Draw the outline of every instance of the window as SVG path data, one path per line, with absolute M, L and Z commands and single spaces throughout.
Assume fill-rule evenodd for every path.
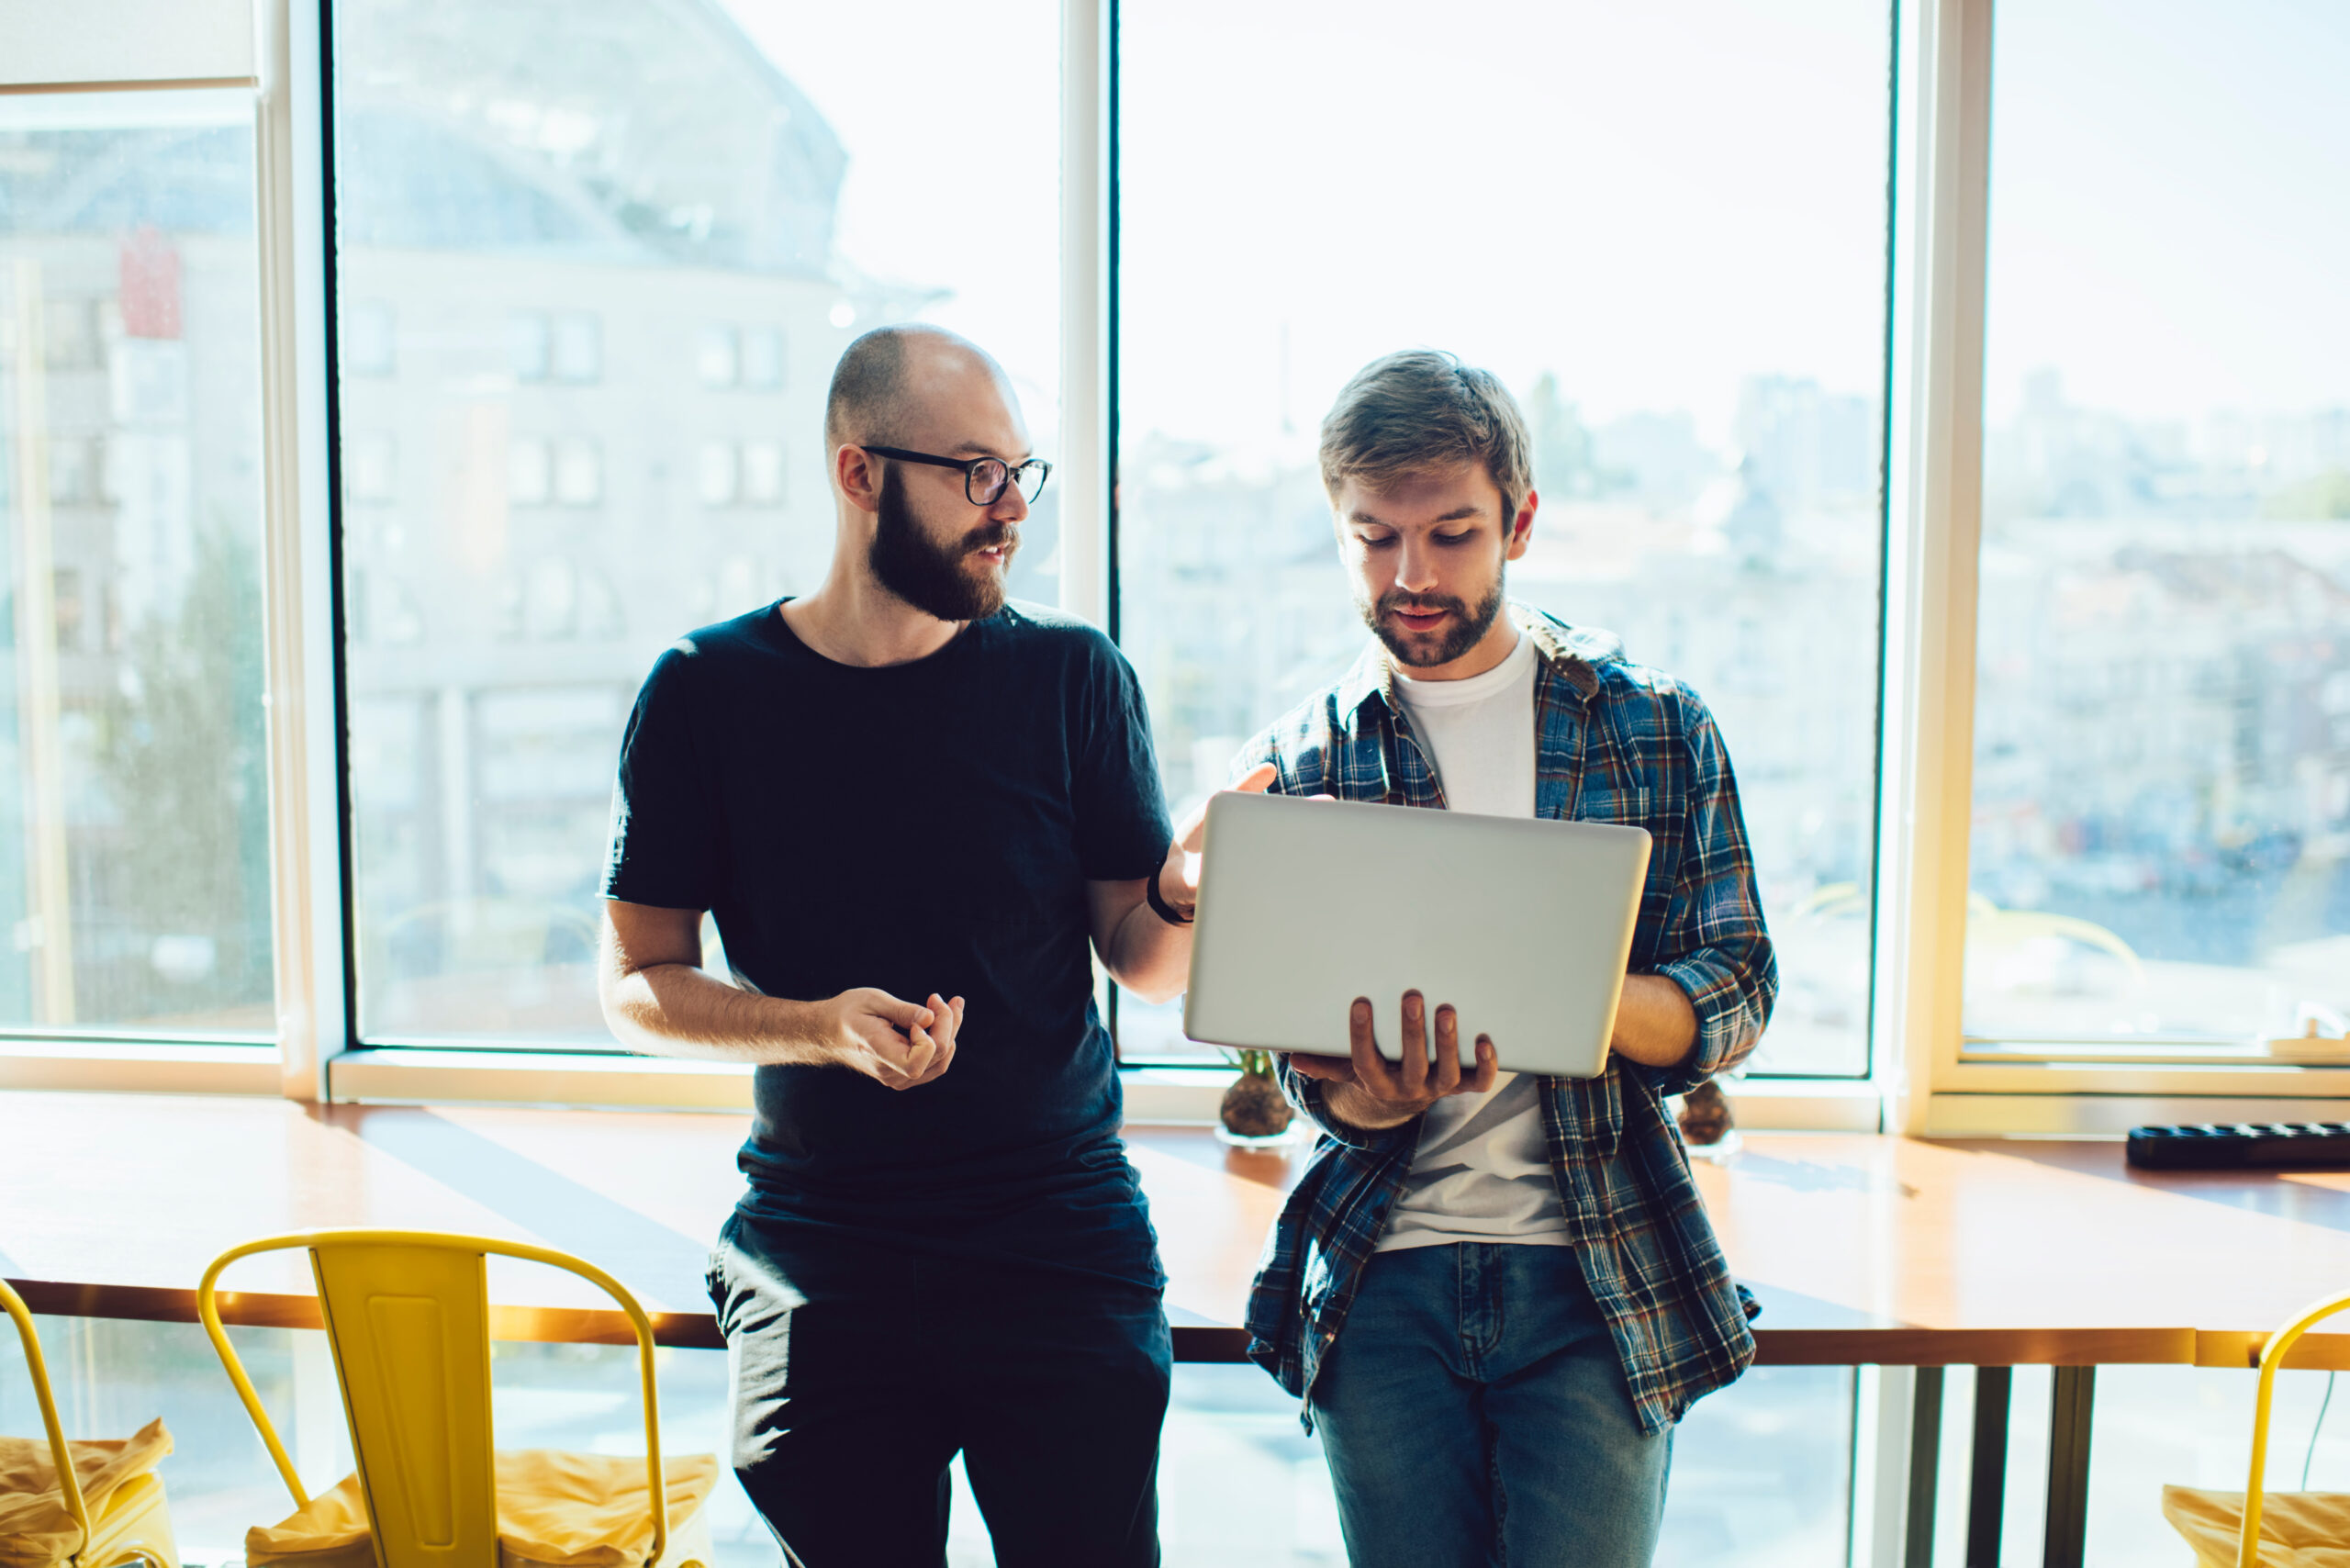
M 516 380 L 526 383 L 543 382 L 549 377 L 552 348 L 550 322 L 544 313 L 537 311 L 519 311 L 509 314 L 507 324 L 509 368 Z
M 713 387 L 731 387 L 737 383 L 739 364 L 736 337 L 732 328 L 710 327 L 703 330 L 699 337 L 696 364 L 699 376 L 704 386 Z
M 592 912 L 601 837 L 570 784 L 491 801 L 487 759 L 519 734 L 608 768 L 629 692 L 678 633 L 813 587 L 830 559 L 832 504 L 817 443 L 826 369 L 860 328 L 915 317 L 965 330 L 1002 358 L 1058 479 L 1030 517 L 1013 592 L 1103 613 L 1143 674 L 1177 804 L 1221 782 L 1237 745 L 1361 646 L 1314 468 L 1315 427 L 1340 382 L 1377 353 L 1429 342 L 1497 369 L 1532 420 L 1543 510 L 1513 591 L 1693 683 L 1716 711 L 1738 764 L 1785 984 L 1759 1069 L 1839 1077 L 1868 1068 L 1871 988 L 1891 976 L 1980 1061 L 1935 1068 L 1938 1088 L 2016 1086 L 1992 1058 L 2237 1060 L 2350 1024 L 2350 609 L 2337 527 L 2350 509 L 2350 320 L 2322 263 L 2350 236 L 2324 200 L 2344 138 L 2318 110 L 2350 47 L 2333 16 L 2255 8 L 2217 35 L 2160 9 L 2129 27 L 2094 0 L 2055 0 L 2000 19 L 1992 174 L 1981 582 L 1925 585 L 1976 630 L 1973 717 L 1970 958 L 1963 1009 L 1919 981 L 1926 935 L 1878 953 L 1874 901 L 1941 898 L 1921 791 L 1878 802 L 1879 680 L 1913 681 L 1940 633 L 1880 615 L 1887 441 L 1923 475 L 1973 412 L 1888 432 L 1886 346 L 1936 335 L 1983 254 L 1970 236 L 1887 323 L 1887 185 L 1923 179 L 1903 238 L 1970 175 L 1887 154 L 1896 105 L 1889 8 L 1860 0 L 1566 8 L 1482 0 L 1445 22 L 1378 0 L 1335 36 L 1302 16 L 1120 6 L 1112 204 L 1098 215 L 1116 287 L 1100 321 L 1075 317 L 1079 394 L 1113 412 L 1107 443 L 1061 449 L 1063 258 L 1084 253 L 1085 189 L 1062 184 L 1063 93 L 974 74 L 971 59 L 1058 60 L 1060 6 L 896 0 L 836 15 L 770 0 L 720 0 L 680 19 L 637 0 L 335 0 L 332 213 L 294 212 L 285 232 L 332 234 L 331 283 L 341 658 L 288 655 L 347 730 L 352 877 L 302 879 L 347 912 L 361 1042 L 487 1041 L 433 997 L 473 993 L 521 1040 L 605 1047 L 576 1007 L 587 973 L 547 913 L 537 962 L 465 969 L 464 945 L 414 931 L 486 929 L 520 906 Z M 259 297 L 283 310 L 307 271 L 255 267 L 255 141 L 243 92 L 23 94 L 0 106 L 0 479 L 16 666 L 0 730 L 0 1028 L 262 1036 L 272 1026 L 259 513 L 265 412 L 315 484 L 306 378 L 284 425 L 261 398 Z M 940 123 L 1017 218 L 980 226 L 937 185 Z M 1116 463 L 1115 517 L 1089 496 L 1066 595 L 1058 498 L 1106 454 Z M 1189 1057 L 1173 1012 L 1125 1004 L 1118 1025 L 1130 1060 Z M 555 685 L 609 720 L 488 729 Z M 859 91 L 876 31 L 910 39 L 890 101 Z M 1431 80 L 1483 84 L 1473 114 L 1397 109 Z M 1938 548 L 1942 521 L 1901 498 L 1904 543 Z M 1986 130 L 1973 95 L 1937 95 L 1967 137 Z M 579 874 L 560 892 L 540 877 L 560 839 Z M 312 364 L 318 323 L 287 319 L 297 363 Z M 1499 215 L 1483 250 L 1461 248 L 1472 215 Z M 1876 824 L 1903 850 L 1878 888 Z
M 553 496 L 553 454 L 550 444 L 542 439 L 525 438 L 514 440 L 509 448 L 507 497 L 517 506 L 543 506 Z
M 9 676 L 0 694 L 0 1030 L 32 1034 L 153 1032 L 178 1037 L 267 1037 L 273 1013 L 262 670 L 254 154 L 250 98 L 231 92 L 0 96 L 0 468 L 6 468 Z
M 744 501 L 754 505 L 773 506 L 783 499 L 784 459 L 781 444 L 772 442 L 753 442 L 742 447 L 740 469 Z
M 743 385 L 749 389 L 770 391 L 780 389 L 784 380 L 784 336 L 779 329 L 768 327 L 745 328 L 741 337 L 741 365 Z
M 85 609 L 80 571 L 69 568 L 57 570 L 52 573 L 55 646 L 62 652 L 78 651 L 83 644 Z
M 1486 1 L 1429 17 L 1401 3 L 1359 6 L 1340 30 L 1315 12 L 1215 1 L 1201 6 L 1123 8 L 1119 272 L 1120 636 L 1146 682 L 1169 797 L 1181 803 L 1221 785 L 1238 745 L 1349 662 L 1367 637 L 1340 570 L 1314 453 L 1319 420 L 1345 379 L 1371 358 L 1402 347 L 1443 346 L 1504 376 L 1530 420 L 1540 502 L 1532 552 L 1509 575 L 1516 598 L 1622 636 L 1630 656 L 1691 681 L 1718 715 L 1734 760 L 1782 968 L 1783 995 L 1757 1064 L 1780 1071 L 1852 1074 L 1866 1070 L 1880 576 L 1890 17 L 1874 0 L 1818 0 L 1795 11 L 1698 0 L 1661 7 L 1560 7 Z M 1120 1036 L 1129 1058 L 1187 1053 L 1174 1012 L 1120 1000 Z M 1474 82 L 1474 94 L 1429 104 L 1430 86 Z
M 2173 6 L 2121 15 L 2091 0 L 2053 0 L 2000 13 L 1997 41 L 1986 367 L 1986 395 L 1965 1029 L 1976 1048 L 2133 1054 L 2255 1052 L 2275 1037 L 2350 1033 L 2350 315 L 2338 277 L 2350 220 L 2329 198 L 2350 158 L 2350 127 L 2323 108 L 2350 63 L 2350 27 L 2335 10 L 2264 6 L 2232 11 L 2224 28 Z
M 733 505 L 738 498 L 740 476 L 736 447 L 730 441 L 713 441 L 702 443 L 698 460 L 698 491 L 700 501 L 705 507 L 721 508 Z
M 593 383 L 601 377 L 601 344 L 599 326 L 595 316 L 576 311 L 558 315 L 554 319 L 551 357 L 553 375 L 559 381 L 576 384 Z
M 685 632 L 818 584 L 832 554 L 833 513 L 819 458 L 825 374 L 789 375 L 787 347 L 826 371 L 856 330 L 915 314 L 969 333 L 999 355 L 1014 379 L 1041 452 L 1053 454 L 1058 415 L 1058 7 L 1047 0 L 973 8 L 907 0 L 830 11 L 761 0 L 673 9 L 630 0 L 341 0 L 333 6 L 342 458 L 349 475 L 361 432 L 397 447 L 397 489 L 342 515 L 359 1035 L 367 1041 L 612 1048 L 596 1007 L 589 963 L 613 765 L 632 694 L 661 649 Z M 1021 216 L 980 224 L 939 185 L 940 125 L 956 126 L 955 154 Z M 1051 512 L 1039 509 L 1018 592 L 1050 600 Z M 874 38 L 920 39 L 892 61 L 893 94 L 868 92 Z M 1018 92 L 973 60 L 1044 62 Z
M 59 436 L 50 438 L 49 454 L 50 499 L 56 505 L 70 506 L 98 501 L 95 439 L 84 436 Z
M 554 492 L 558 502 L 568 507 L 588 507 L 599 504 L 602 500 L 603 486 L 600 453 L 595 441 L 585 438 L 567 438 L 555 444 Z

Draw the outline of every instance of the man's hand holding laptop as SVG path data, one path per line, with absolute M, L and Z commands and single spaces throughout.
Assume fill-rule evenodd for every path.
M 1435 1052 L 1428 1052 L 1426 999 L 1416 990 L 1404 991 L 1402 1000 L 1403 1034 L 1401 1061 L 1391 1064 L 1380 1054 L 1374 1036 L 1372 1005 L 1368 998 L 1357 998 L 1351 1005 L 1349 1020 L 1350 1057 L 1344 1058 L 1292 1053 L 1286 1058 L 1299 1074 L 1327 1082 L 1326 1097 L 1331 1112 L 1353 1126 L 1371 1130 L 1402 1125 L 1447 1096 L 1461 1093 L 1482 1094 L 1493 1089 L 1499 1072 L 1493 1041 L 1481 1034 L 1474 1044 L 1474 1070 L 1462 1071 L 1456 1012 L 1449 1003 L 1435 1009 Z
M 1427 1050 L 1426 999 L 1415 989 L 1402 997 L 1403 1045 L 1400 1062 L 1389 1063 L 1377 1049 L 1370 999 L 1359 998 L 1351 1004 L 1349 1021 L 1350 1057 L 1344 1058 L 1292 1053 L 1284 1057 L 1299 1074 L 1330 1084 L 1326 1096 L 1331 1112 L 1355 1126 L 1373 1130 L 1402 1125 L 1451 1094 L 1482 1094 L 1494 1089 L 1498 1070 L 1493 1040 L 1481 1034 L 1473 1044 L 1473 1070 L 1462 1070 L 1456 1010 L 1445 1003 L 1435 1008 L 1435 1049 Z M 1625 980 L 1609 1051 L 1652 1067 L 1673 1067 L 1686 1058 L 1695 1043 L 1696 1019 L 1681 987 L 1659 975 L 1628 975 Z

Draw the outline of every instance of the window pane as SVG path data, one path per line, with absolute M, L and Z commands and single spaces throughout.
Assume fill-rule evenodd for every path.
M 0 632 L 0 1029 L 268 1037 L 273 1019 L 262 643 L 257 286 L 250 95 L 173 94 L 0 98 L 0 524 L 6 535 L 7 610 Z
M 2047 0 L 2001 13 L 1997 42 L 1982 553 L 1966 1018 L 1970 1036 L 2141 1046 L 2343 1033 L 2350 1009 L 2350 311 L 2338 259 L 2350 250 L 2350 209 L 2334 197 L 2350 158 L 2350 125 L 2329 108 L 2350 62 L 2350 13 L 2266 2 L 2231 10 L 2221 28 L 2202 7 Z
M 1759 1368 L 1695 1406 L 1676 1431 L 1673 1473 L 1657 1562 L 1666 1568 L 1729 1562 L 1814 1564 L 1842 1561 L 1850 1498 L 1853 1372 L 1842 1368 Z M 35 1320 L 68 1434 L 119 1439 L 161 1417 L 176 1444 L 161 1467 L 182 1561 L 214 1565 L 239 1560 L 248 1528 L 282 1519 L 293 1505 L 202 1331 L 195 1325 L 43 1317 Z M 1158 1474 L 1159 1530 L 1166 1568 L 1342 1568 L 1346 1561 L 1329 1474 L 1317 1440 L 1301 1431 L 1296 1403 L 1254 1366 L 1182 1363 L 1175 1366 Z M 637 1357 L 628 1347 L 498 1341 L 490 1350 L 498 1436 L 505 1445 L 610 1454 L 642 1453 Z M 321 1491 L 352 1472 L 350 1447 L 331 1353 L 322 1332 L 229 1327 L 231 1341 L 308 1486 Z M 721 1351 L 668 1347 L 659 1360 L 660 1427 L 666 1453 L 727 1452 L 732 1427 L 727 1356 Z M 2250 1378 L 2177 1367 L 2109 1372 L 2170 1396 L 2170 1406 L 2130 1410 L 2177 1450 L 2132 1476 L 2227 1485 L 2218 1465 L 2198 1466 L 2177 1417 L 2195 1404 L 2178 1396 L 2187 1375 L 2206 1394 L 2234 1376 L 2218 1428 L 2232 1435 L 2246 1428 Z M 775 1568 L 775 1540 L 739 1484 L 723 1475 L 705 1504 L 714 1568 Z M 958 1459 L 953 1465 L 946 1562 L 957 1568 L 994 1562 L 985 1524 Z M 39 1430 L 16 1335 L 0 1333 L 0 1429 L 27 1435 Z M 2277 1430 L 2305 1430 L 2315 1405 L 2314 1373 L 2286 1373 Z M 2129 1540 L 2157 1559 L 2161 1517 L 2142 1505 Z M 2138 1423 L 2098 1422 L 2099 1475 L 2119 1436 Z M 2331 1439 L 2320 1453 L 2319 1477 L 2338 1477 L 2343 1455 Z M 2019 1462 L 2008 1495 L 2034 1499 Z M 1964 1513 L 1945 1495 L 1944 1517 Z M 2008 1540 L 2030 1539 L 2011 1523 Z
M 1123 9 L 1120 462 L 1122 639 L 1145 678 L 1169 792 L 1180 803 L 1221 783 L 1237 745 L 1347 665 L 1368 639 L 1340 569 L 1314 454 L 1319 420 L 1346 378 L 1376 355 L 1421 345 L 1447 348 L 1504 377 L 1530 420 L 1540 505 L 1531 553 L 1510 570 L 1510 592 L 1570 622 L 1619 633 L 1631 657 L 1690 681 L 1717 712 L 1737 767 L 1785 987 L 1758 1065 L 1788 1071 L 1864 1070 L 1876 687 L 1890 17 L 1879 0 L 1818 0 L 1761 8 L 1715 0 L 1642 6 L 1478 0 L 1443 10 L 1379 0 L 1331 28 L 1326 11 L 1208 0 L 1203 6 L 1129 5 Z M 1120 999 L 1128 1056 L 1184 1051 L 1173 1014 Z
M 1673 1432 L 1673 1473 L 1655 1562 L 1662 1568 L 1726 1564 L 1823 1564 L 1843 1561 L 1850 1513 L 1854 1373 L 1848 1368 L 1752 1368 L 1735 1384 L 1698 1402 Z M 1159 1533 L 1166 1568 L 1344 1568 L 1347 1560 L 1332 1481 L 1319 1439 L 1302 1431 L 1297 1403 L 1254 1366 L 1177 1364 L 1158 1469 Z M 958 1491 L 948 1561 L 958 1564 L 966 1496 Z M 987 1562 L 983 1533 L 973 1529 L 974 1562 Z
M 1058 237 L 1051 221 L 969 228 L 968 183 L 980 182 L 1005 211 L 1053 211 L 1058 178 L 1057 5 L 1033 0 L 975 8 L 923 0 L 843 7 L 768 0 L 678 9 L 628 0 L 351 0 L 335 7 L 346 620 L 362 1032 L 372 1039 L 608 1047 L 589 971 L 614 760 L 633 692 L 661 649 L 688 631 L 815 588 L 833 552 L 834 515 L 821 430 L 822 400 L 840 349 L 868 326 L 918 316 L 970 334 L 1013 375 L 1040 453 L 1057 454 Z M 1056 599 L 1052 494 L 1028 524 L 1014 594 Z M 890 92 L 872 92 L 875 40 L 889 39 Z M 1023 62 L 1013 75 L 969 70 L 978 59 Z

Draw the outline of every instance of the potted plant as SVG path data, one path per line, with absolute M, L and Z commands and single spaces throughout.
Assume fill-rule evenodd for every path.
M 1274 1076 L 1271 1053 L 1262 1050 L 1241 1050 L 1236 1053 L 1240 1071 L 1221 1100 L 1218 1136 L 1224 1142 L 1243 1148 L 1264 1148 L 1278 1144 L 1288 1137 L 1294 1113 Z
M 1738 1150 L 1741 1142 L 1730 1106 L 1718 1081 L 1708 1079 L 1682 1096 L 1675 1118 L 1690 1157 L 1726 1163 Z

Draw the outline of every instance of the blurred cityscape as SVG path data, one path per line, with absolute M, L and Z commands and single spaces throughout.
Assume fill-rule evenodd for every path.
M 2350 408 L 2272 416 L 2220 410 L 2194 422 L 2134 420 L 2071 404 L 2053 370 L 2031 375 L 2017 415 L 1987 436 L 1978 666 L 1967 1031 L 1990 1039 L 2202 1043 L 2344 1032 L 2350 1014 Z
M 1967 1029 L 1986 1041 L 2247 1046 L 2256 1038 L 2344 1032 L 2350 990 L 2350 409 L 2148 423 L 2069 404 L 2055 372 L 2041 371 L 1986 442 Z M 1549 375 L 1518 391 L 1535 434 L 1539 509 L 1533 549 L 1509 574 L 1513 595 L 1572 622 L 1617 631 L 1631 656 L 1689 680 L 1716 711 L 1732 754 L 1784 974 L 1780 1008 L 1754 1066 L 1766 1071 L 1865 1071 L 1880 599 L 1879 414 L 1874 399 L 1775 375 L 1746 379 L 1731 449 L 1708 449 L 1687 412 L 1639 412 L 1590 424 Z M 1350 661 L 1365 636 L 1337 564 L 1327 507 L 1307 454 L 1254 462 L 1160 437 L 1128 448 L 1124 639 L 1148 687 L 1170 795 L 1193 798 L 1221 783 L 1238 744 Z M 1128 1048 L 1184 1054 L 1175 1011 L 1125 1005 L 1120 1018 Z
M 1781 1071 L 1855 1072 L 1866 1070 L 1867 919 L 1857 896 L 1871 866 L 1874 778 L 1881 422 L 1873 401 L 1784 376 L 1751 376 L 1740 391 L 1735 453 L 1708 449 L 1687 412 L 1637 413 L 1594 425 L 1548 375 L 1517 391 L 1534 437 L 1539 506 L 1532 547 L 1508 574 L 1510 594 L 1570 622 L 1615 631 L 1632 657 L 1691 681 L 1719 718 L 1733 756 L 1786 986 L 1764 1064 Z M 1307 459 L 1258 473 L 1214 450 L 1156 439 L 1129 448 L 1122 514 L 1126 583 L 1121 638 L 1146 680 L 1170 797 L 1194 798 L 1223 782 L 1237 748 L 1258 729 L 1344 669 L 1368 638 L 1338 565 L 1328 502 Z M 1120 1031 L 1130 1050 L 1184 1052 L 1173 1010 L 1138 1008 L 1121 998 Z
M 613 755 L 636 683 L 672 637 L 818 582 L 834 532 L 818 433 L 830 364 L 856 330 L 931 307 L 942 288 L 867 276 L 840 254 L 834 224 L 850 154 L 804 94 L 709 0 L 352 0 L 338 6 L 338 106 L 339 468 L 363 1030 L 374 1039 L 608 1047 L 588 971 Z M 251 133 L 234 97 L 159 100 L 138 123 L 61 117 L 0 128 L 0 472 L 13 588 L 0 656 L 0 1022 L 13 1027 L 267 1035 L 271 1006 L 260 683 L 259 431 Z M 2145 422 L 2075 406 L 2051 371 L 1990 434 L 1986 470 L 1969 1030 L 1987 1037 L 2199 1042 L 2342 1028 L 2350 985 L 2350 410 Z M 1585 417 L 1589 390 L 1550 375 L 1516 388 L 1534 429 L 1541 514 L 1510 589 L 1691 682 L 1717 711 L 1737 765 L 1785 985 L 1759 1066 L 1800 1073 L 1864 1070 L 1877 733 L 1882 419 L 1874 395 L 1757 373 L 1721 437 L 1677 409 Z M 1245 453 L 1148 427 L 1148 365 L 1128 362 L 1122 494 L 1121 634 L 1147 683 L 1169 793 L 1180 802 L 1219 784 L 1240 742 L 1350 660 L 1362 639 L 1304 434 L 1278 431 Z M 1016 593 L 1057 598 L 1051 490 L 1017 560 Z M 1120 1029 L 1130 1056 L 1193 1056 L 1167 1010 L 1125 1006 Z

